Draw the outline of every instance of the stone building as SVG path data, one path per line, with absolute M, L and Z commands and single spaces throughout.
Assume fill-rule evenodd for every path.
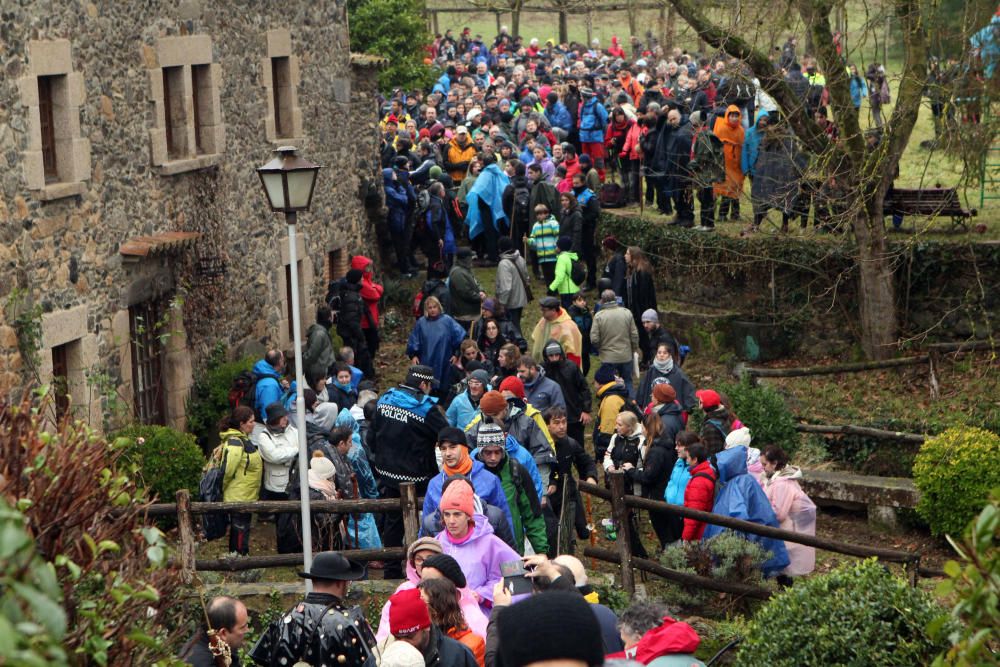
M 16 399 L 31 382 L 55 383 L 59 410 L 70 408 L 96 426 L 117 405 L 139 421 L 183 427 L 186 397 L 199 364 L 221 342 L 233 354 L 291 344 L 290 271 L 298 271 L 304 332 L 325 292 L 328 278 L 343 276 L 350 255 L 376 247 L 363 201 L 370 187 L 379 187 L 377 122 L 373 80 L 379 59 L 351 57 L 344 0 L 257 2 L 178 0 L 119 2 L 41 0 L 29 3 L 6 3 L 0 15 L 0 46 L 4 55 L 0 80 L 0 260 L 0 391 Z M 298 216 L 298 266 L 290 267 L 284 218 L 269 211 L 255 169 L 269 160 L 274 147 L 291 144 L 322 167 L 311 211 Z

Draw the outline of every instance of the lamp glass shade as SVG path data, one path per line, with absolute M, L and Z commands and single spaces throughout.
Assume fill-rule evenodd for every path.
M 314 169 L 305 169 L 293 171 L 285 172 L 287 176 L 288 194 L 288 200 L 287 204 L 289 208 L 295 210 L 308 209 L 310 204 L 313 191 L 313 186 L 318 172 Z
M 283 183 L 284 181 L 284 173 L 280 171 L 271 171 L 269 172 L 261 171 L 260 174 L 270 205 L 273 210 L 284 210 L 288 207 L 285 199 Z

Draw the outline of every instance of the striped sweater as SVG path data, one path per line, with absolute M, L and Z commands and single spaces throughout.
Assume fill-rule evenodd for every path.
M 543 221 L 535 223 L 531 230 L 529 238 L 529 244 L 537 253 L 539 262 L 555 262 L 557 253 L 557 243 L 560 227 L 558 222 L 554 216 L 551 215 Z

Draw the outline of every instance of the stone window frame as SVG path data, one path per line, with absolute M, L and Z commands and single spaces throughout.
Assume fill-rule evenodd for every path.
M 39 377 L 45 382 L 56 382 L 53 364 L 53 350 L 57 348 L 67 348 L 67 372 L 64 389 L 69 395 L 69 408 L 74 416 L 88 422 L 100 424 L 101 418 L 101 395 L 89 385 L 90 370 L 98 365 L 100 358 L 98 338 L 89 328 L 89 310 L 87 304 L 56 311 L 42 315 Z
M 290 30 L 282 28 L 266 31 L 266 57 L 261 60 L 261 83 L 265 93 L 265 137 L 269 142 L 280 145 L 302 141 L 303 136 L 302 111 L 299 105 L 297 89 L 301 82 L 299 59 L 292 51 Z M 287 67 L 288 85 L 276 90 L 274 78 L 274 59 L 283 59 Z M 277 124 L 279 114 L 283 119 L 282 125 L 290 128 L 290 134 L 284 133 L 279 136 Z M 275 105 L 279 106 L 277 115 Z
M 151 161 L 162 177 L 210 167 L 219 164 L 225 151 L 226 128 L 223 122 L 220 90 L 222 75 L 221 64 L 214 62 L 212 40 L 209 35 L 198 35 L 159 38 L 155 45 L 156 66 L 147 69 L 153 107 L 153 127 L 149 129 Z M 181 68 L 180 91 L 170 90 L 176 104 L 171 108 L 182 115 L 183 123 L 172 128 L 173 135 L 180 129 L 183 134 L 175 139 L 185 155 L 173 157 L 167 141 L 164 70 L 169 68 Z M 196 77 L 198 70 L 205 74 Z
M 91 145 L 89 139 L 81 135 L 80 109 L 86 98 L 83 73 L 73 71 L 70 40 L 64 39 L 54 40 L 29 40 L 27 47 L 28 59 L 28 74 L 18 80 L 21 104 L 27 108 L 28 124 L 27 144 L 23 154 L 23 173 L 27 188 L 39 201 L 49 201 L 83 194 L 87 188 L 85 182 L 91 179 Z M 40 111 L 39 77 L 51 77 L 53 104 L 53 132 L 55 145 L 57 177 L 47 179 L 43 153 L 42 126 Z

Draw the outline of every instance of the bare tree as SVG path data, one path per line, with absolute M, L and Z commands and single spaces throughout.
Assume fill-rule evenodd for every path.
M 835 46 L 830 18 L 834 3 L 829 0 L 791 0 L 790 4 L 800 16 L 814 47 L 814 53 L 826 75 L 830 107 L 841 130 L 841 140 L 832 143 L 809 115 L 801 99 L 796 96 L 764 52 L 750 43 L 755 38 L 746 36 L 757 27 L 741 25 L 725 28 L 709 19 L 695 0 L 669 0 L 683 19 L 711 46 L 745 62 L 758 77 L 763 87 L 776 101 L 805 148 L 852 199 L 846 213 L 857 247 L 858 294 L 862 349 L 869 358 L 890 357 L 896 348 L 898 329 L 892 255 L 888 252 L 884 224 L 883 203 L 915 124 L 926 76 L 927 41 L 920 0 L 887 0 L 899 21 L 904 52 L 904 61 L 893 113 L 876 150 L 867 151 L 850 95 L 849 78 Z
M 558 21 L 559 43 L 569 43 L 568 28 L 568 16 L 571 12 L 583 10 L 596 4 L 593 0 L 549 0 L 548 5 L 558 12 Z M 588 41 L 591 35 L 588 34 Z
M 496 13 L 497 17 L 498 33 L 501 21 L 500 16 L 501 13 L 511 13 L 511 22 L 510 29 L 512 35 L 519 35 L 521 14 L 523 7 L 531 0 L 467 0 L 468 3 L 478 8 L 488 10 Z

